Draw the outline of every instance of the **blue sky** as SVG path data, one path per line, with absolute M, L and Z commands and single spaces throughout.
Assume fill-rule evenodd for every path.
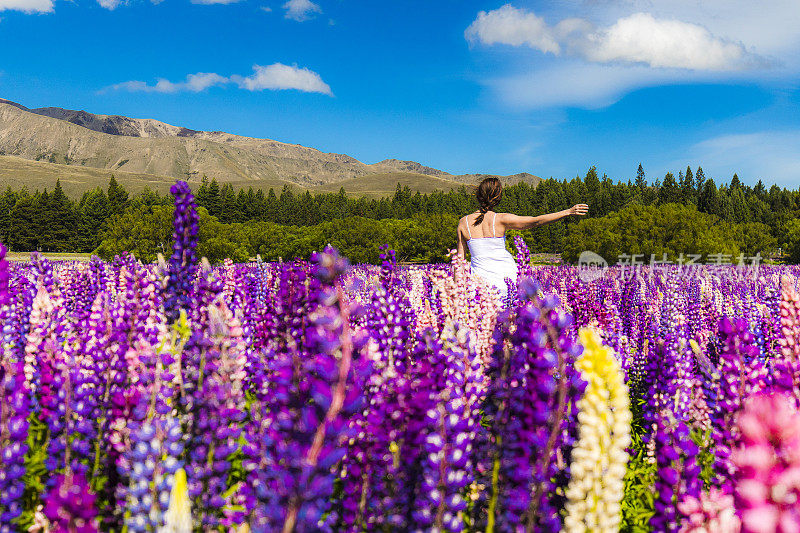
M 764 182 L 796 187 L 800 182 L 800 13 L 796 0 L 577 0 L 564 2 L 439 0 L 435 2 L 372 0 L 162 0 L 0 0 L 0 96 L 31 107 L 54 106 L 161 120 L 176 125 L 280 140 L 353 156 L 368 163 L 391 157 L 418 161 L 454 173 L 477 172 L 507 174 L 525 171 L 546 177 L 570 178 L 594 165 L 614 179 L 632 178 L 640 161 L 651 180 L 698 164 L 720 183 L 736 172 L 747 183 Z

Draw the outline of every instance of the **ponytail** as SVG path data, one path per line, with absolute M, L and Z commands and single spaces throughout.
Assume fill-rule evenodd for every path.
M 499 179 L 495 177 L 490 177 L 483 180 L 478 187 L 476 193 L 476 198 L 478 202 L 480 213 L 473 225 L 477 226 L 481 224 L 486 213 L 491 210 L 499 204 L 502 194 L 502 185 Z

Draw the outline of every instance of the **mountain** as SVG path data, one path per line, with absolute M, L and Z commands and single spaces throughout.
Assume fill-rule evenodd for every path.
M 485 174 L 454 175 L 411 161 L 389 159 L 373 164 L 365 164 L 348 155 L 328 153 L 299 145 L 241 136 L 218 131 L 206 132 L 171 125 L 152 119 L 138 119 L 114 115 L 104 115 L 52 107 L 29 109 L 18 103 L 0 99 L 0 185 L 23 181 L 31 187 L 46 176 L 66 174 L 70 178 L 64 188 L 78 192 L 97 185 L 113 172 L 128 186 L 127 177 L 134 182 L 133 191 L 139 185 L 164 190 L 176 177 L 198 183 L 204 176 L 239 186 L 266 188 L 287 184 L 310 190 L 338 190 L 340 185 L 353 194 L 357 191 L 372 196 L 390 194 L 398 181 L 424 192 L 449 189 L 464 184 L 476 184 Z M 507 184 L 523 181 L 536 186 L 540 178 L 526 173 L 500 177 Z

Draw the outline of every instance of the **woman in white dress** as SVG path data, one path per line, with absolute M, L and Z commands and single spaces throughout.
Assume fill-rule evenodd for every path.
M 523 230 L 540 226 L 556 221 L 571 215 L 585 215 L 588 211 L 587 204 L 577 204 L 570 208 L 554 213 L 537 216 L 520 216 L 509 213 L 497 213 L 493 211 L 500 201 L 502 193 L 502 184 L 498 178 L 491 177 L 483 180 L 477 188 L 476 195 L 480 210 L 462 217 L 459 222 L 457 253 L 460 258 L 464 258 L 466 248 L 471 254 L 471 270 L 496 288 L 501 299 L 505 299 L 507 292 L 506 277 L 516 282 L 517 274 L 517 264 L 505 246 L 505 233 L 507 229 Z

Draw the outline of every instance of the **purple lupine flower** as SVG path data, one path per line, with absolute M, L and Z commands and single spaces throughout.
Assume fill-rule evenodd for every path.
M 767 387 L 767 371 L 762 360 L 758 357 L 759 351 L 746 320 L 742 319 L 734 320 L 725 318 L 719 322 L 719 367 L 716 381 L 714 410 L 711 415 L 712 429 L 711 437 L 715 452 L 715 484 L 721 488 L 725 494 L 730 494 L 735 470 L 729 456 L 738 443 L 739 435 L 734 422 L 735 418 L 749 396 Z
M 311 293 L 306 300 L 315 302 L 316 306 L 305 322 L 297 323 L 303 330 L 291 332 L 303 342 L 296 348 L 277 346 L 281 351 L 268 358 L 272 375 L 264 405 L 253 413 L 253 423 L 248 430 L 248 445 L 244 448 L 246 469 L 249 473 L 250 526 L 253 531 L 316 531 L 327 528 L 338 519 L 335 513 L 328 513 L 326 524 L 319 521 L 329 508 L 336 468 L 343 455 L 349 434 L 346 421 L 361 405 L 361 391 L 352 385 L 355 370 L 346 309 L 341 306 L 340 290 L 334 284 L 345 264 L 338 260 L 331 249 L 313 258 Z M 304 351 L 308 357 L 299 357 Z
M 470 347 L 467 334 L 455 325 L 450 331 L 442 332 L 442 344 L 429 339 L 418 346 L 427 346 L 423 357 L 414 357 L 418 364 L 414 372 L 420 376 L 415 381 L 416 395 L 422 394 L 422 404 L 428 406 L 424 425 L 420 428 L 424 433 L 421 461 L 422 482 L 411 513 L 414 522 L 408 527 L 415 530 L 435 529 L 455 532 L 462 531 L 465 526 L 464 513 L 468 505 L 464 498 L 465 489 L 474 481 L 474 460 L 472 453 L 478 432 L 482 431 L 479 412 L 480 406 L 478 391 L 482 389 L 482 376 L 474 367 L 477 357 Z M 412 457 L 408 451 L 400 450 L 405 459 Z
M 22 362 L 5 361 L 0 358 L 0 458 L 2 462 L 2 472 L 0 472 L 0 533 L 9 533 L 13 530 L 10 523 L 21 515 L 24 484 L 22 477 L 25 472 L 25 456 L 28 450 L 27 442 L 30 408 L 29 395 L 25 385 L 25 378 Z
M 244 418 L 244 391 L 243 387 L 245 358 L 241 326 L 222 302 L 219 307 L 213 305 L 208 309 L 209 321 L 206 333 L 193 333 L 185 345 L 182 357 L 186 363 L 182 380 L 184 384 L 192 383 L 191 388 L 185 387 L 180 398 L 184 416 L 187 443 L 186 466 L 189 494 L 194 499 L 193 512 L 205 529 L 227 524 L 223 511 L 225 503 L 223 496 L 231 466 L 229 457 L 239 449 L 240 425 Z
M 164 309 L 170 321 L 175 321 L 178 317 L 181 309 L 188 309 L 191 290 L 195 275 L 197 262 L 196 249 L 198 240 L 199 222 L 193 195 L 186 181 L 178 181 L 169 189 L 174 197 L 175 208 L 173 222 L 173 252 L 169 261 L 169 275 L 165 289 L 164 300 Z
M 702 486 L 700 475 L 701 469 L 697 462 L 698 446 L 691 440 L 689 428 L 685 422 L 675 419 L 671 410 L 665 409 L 658 413 L 653 434 L 654 452 L 657 470 L 654 489 L 655 493 L 654 513 L 649 522 L 654 531 L 677 532 L 685 518 L 679 504 L 683 496 L 699 498 Z
M 515 235 L 513 239 L 513 243 L 516 250 L 516 259 L 518 271 L 518 278 L 520 279 L 524 277 L 531 277 L 533 272 L 531 265 L 531 255 L 528 247 L 521 235 Z
M 488 505 L 488 513 L 495 516 L 499 529 L 512 531 L 522 526 L 555 530 L 560 529 L 555 481 L 559 483 L 561 469 L 554 459 L 557 449 L 569 448 L 574 435 L 565 421 L 577 416 L 576 403 L 586 385 L 577 374 L 568 375 L 566 370 L 580 353 L 580 346 L 570 334 L 572 327 L 571 317 L 557 310 L 558 300 L 554 296 L 536 297 L 538 289 L 532 280 L 521 280 L 519 293 L 529 300 L 519 308 L 517 316 L 505 318 L 514 320 L 513 333 L 510 322 L 503 325 L 496 333 L 495 356 L 491 371 L 492 382 L 489 391 L 485 411 L 492 425 L 492 462 L 499 467 L 499 476 L 492 480 L 492 495 Z
M 184 450 L 180 422 L 172 413 L 176 392 L 170 367 L 176 362 L 169 350 L 157 355 L 152 351 L 148 353 L 140 353 L 139 379 L 144 391 L 136 408 L 137 412 L 136 419 L 130 426 L 130 447 L 126 451 L 123 472 L 129 480 L 126 495 L 125 524 L 130 532 L 141 532 L 158 529 L 163 523 L 175 474 L 183 465 L 181 458 Z
M 415 363 L 434 363 L 412 332 L 415 318 L 404 286 L 397 282 L 396 266 L 391 253 L 384 256 L 380 281 L 362 311 L 360 345 L 365 353 L 361 357 L 367 361 L 369 374 L 363 386 L 365 401 L 370 407 L 362 413 L 357 413 L 350 424 L 353 432 L 359 436 L 349 446 L 344 468 L 347 473 L 343 480 L 342 514 L 341 527 L 351 531 L 363 526 L 401 528 L 409 527 L 411 509 L 417 484 L 409 475 L 410 470 L 419 470 L 419 463 L 412 461 L 411 455 L 417 458 L 426 435 L 409 431 L 404 422 L 413 417 L 412 410 L 420 420 L 424 418 L 429 407 L 424 395 L 433 393 L 423 386 L 420 397 L 413 397 L 416 377 L 426 381 L 430 372 L 422 370 Z M 410 440 L 420 440 L 401 450 L 398 443 Z M 362 494 L 366 489 L 374 496 L 363 501 Z M 401 452 L 404 457 L 403 465 L 395 464 Z
M 34 279 L 36 280 L 37 285 L 41 285 L 49 294 L 54 295 L 57 293 L 57 288 L 53 274 L 53 270 L 52 263 L 38 252 L 31 252 L 31 261 L 33 268 Z
M 6 306 L 0 306 L 0 346 L 4 352 L 4 357 L 8 360 L 25 361 L 26 340 L 31 324 L 33 302 L 35 294 L 35 286 L 20 268 L 16 268 L 13 272 L 9 267 L 9 276 L 12 281 L 13 293 L 9 292 L 9 298 Z M 33 373 L 33 367 L 29 370 Z

